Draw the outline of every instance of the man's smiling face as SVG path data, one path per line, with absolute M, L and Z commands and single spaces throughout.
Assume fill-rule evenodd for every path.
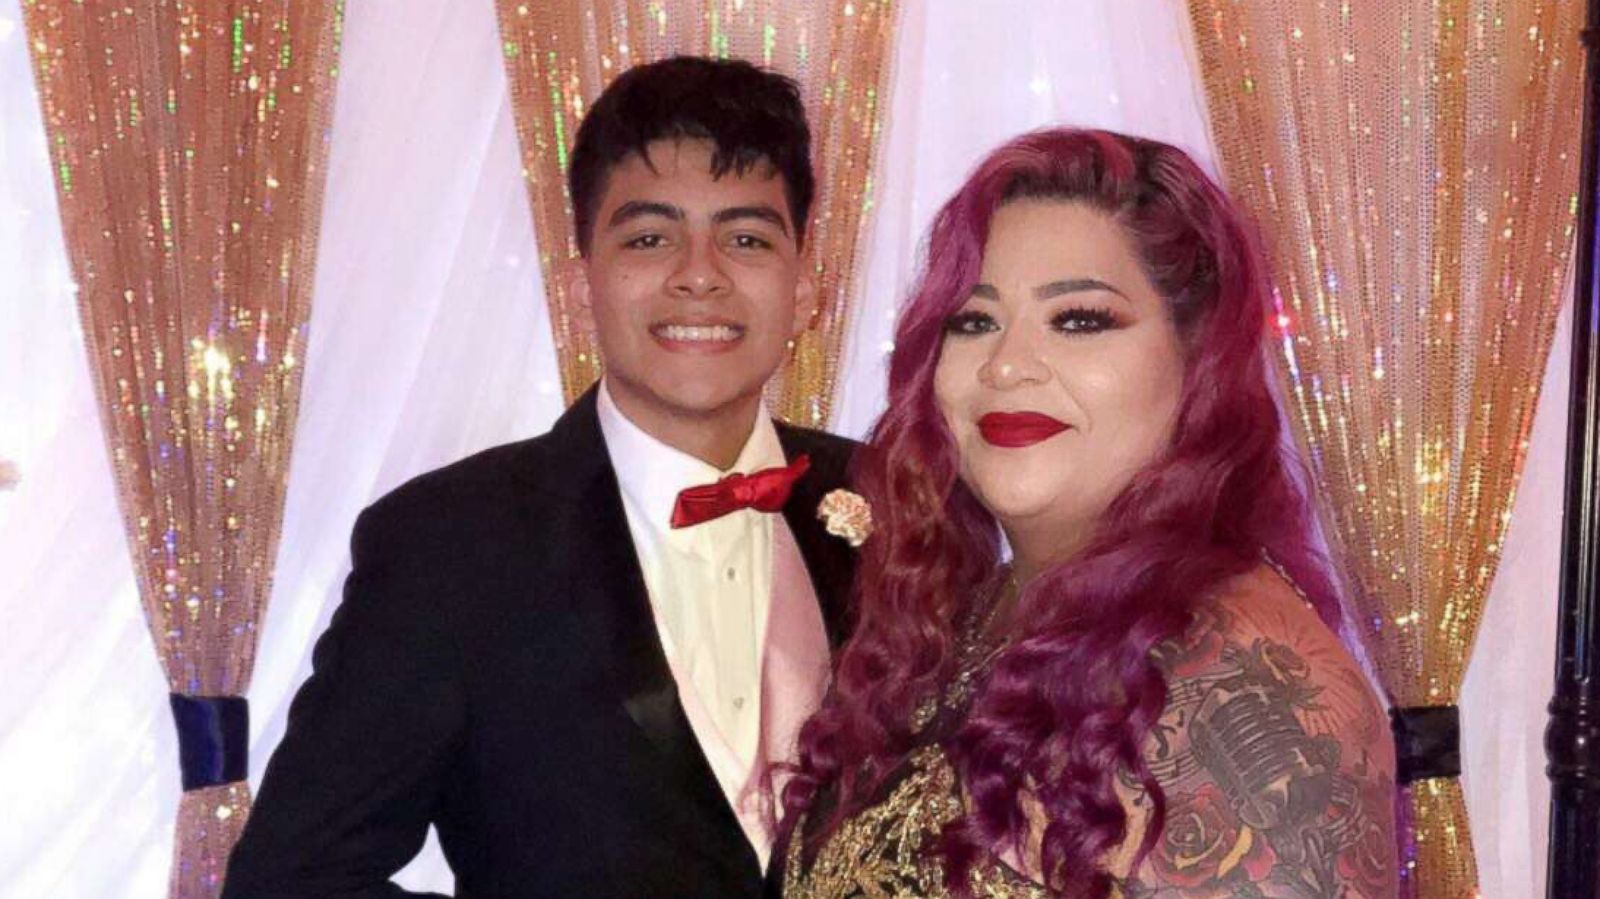
M 648 160 L 633 154 L 610 169 L 597 211 L 589 254 L 573 284 L 574 297 L 592 321 L 606 368 L 608 388 L 619 409 L 640 427 L 658 437 L 708 419 L 750 421 L 766 383 L 785 358 L 788 341 L 805 327 L 813 307 L 813 280 L 804 272 L 782 179 L 767 164 L 712 177 L 712 144 L 700 139 L 654 141 L 648 148 Z

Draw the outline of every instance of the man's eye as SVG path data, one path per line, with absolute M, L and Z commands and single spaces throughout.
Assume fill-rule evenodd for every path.
M 733 245 L 739 249 L 771 249 L 773 245 L 771 242 L 755 234 L 738 234 L 733 237 Z
M 966 311 L 957 313 L 946 319 L 944 326 L 945 333 L 951 335 L 964 336 L 982 334 L 998 330 L 998 324 L 991 316 L 986 313 L 975 311 Z
M 1074 334 L 1092 334 L 1120 327 L 1120 321 L 1108 309 L 1092 308 L 1077 308 L 1061 311 L 1052 320 L 1052 326 L 1059 331 Z
M 624 243 L 624 247 L 636 249 L 651 249 L 658 248 L 663 245 L 665 239 L 662 235 L 652 233 L 638 236 L 630 239 Z

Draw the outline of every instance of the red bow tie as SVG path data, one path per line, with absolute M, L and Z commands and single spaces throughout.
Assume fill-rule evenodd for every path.
M 764 512 L 778 512 L 788 499 L 793 485 L 809 468 L 809 457 L 801 454 L 788 466 L 765 469 L 749 474 L 733 473 L 713 484 L 688 488 L 679 493 L 671 518 L 671 526 L 676 529 L 691 526 L 715 519 L 738 510 L 749 508 Z

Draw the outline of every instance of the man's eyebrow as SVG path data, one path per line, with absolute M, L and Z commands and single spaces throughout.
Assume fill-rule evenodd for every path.
M 788 223 L 782 214 L 770 205 L 760 204 L 761 205 L 738 206 L 721 209 L 713 215 L 712 222 L 719 225 L 738 220 L 751 218 L 767 222 L 779 228 L 786 237 L 789 233 Z
M 615 227 L 635 218 L 654 215 L 663 217 L 673 221 L 682 221 L 685 217 L 683 210 L 675 205 L 651 201 L 630 201 L 624 203 L 615 210 L 608 220 L 608 227 Z

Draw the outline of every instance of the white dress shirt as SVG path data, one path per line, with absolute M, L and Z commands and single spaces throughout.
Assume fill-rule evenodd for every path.
M 696 733 L 726 791 L 736 796 L 756 764 L 761 738 L 762 656 L 771 597 L 773 526 L 784 526 L 779 515 L 744 509 L 691 527 L 672 529 L 669 518 L 681 489 L 714 483 L 732 472 L 749 473 L 787 463 L 765 406 L 758 410 L 753 430 L 732 468 L 724 471 L 656 440 L 620 413 L 603 381 L 598 396 L 598 416 L 665 653 L 683 692 L 691 691 L 710 717 L 717 734 Z

